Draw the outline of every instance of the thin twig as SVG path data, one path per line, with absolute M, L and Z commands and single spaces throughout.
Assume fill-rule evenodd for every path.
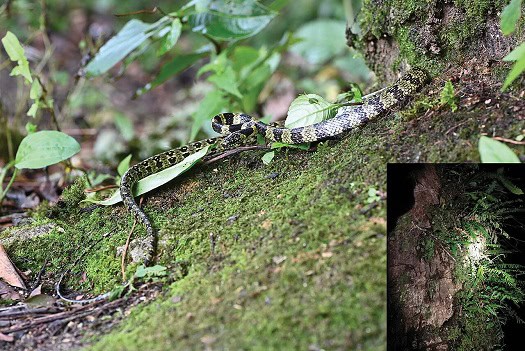
M 28 323 L 20 325 L 16 325 L 9 328 L 1 329 L 0 332 L 6 334 L 19 331 L 25 330 L 37 325 L 45 323 L 51 322 L 65 318 L 75 315 L 76 318 L 81 318 L 94 312 L 92 311 L 87 311 L 83 313 L 78 313 L 93 307 L 104 302 L 105 301 L 98 301 L 93 304 L 82 306 L 72 310 L 58 313 L 52 315 L 39 318 L 32 320 Z M 114 302 L 120 301 L 121 299 L 113 301 Z M 107 305 L 102 307 L 107 309 Z
M 106 185 L 108 186 L 103 186 L 96 188 L 90 188 L 85 190 L 84 192 L 87 193 L 92 193 L 101 191 L 106 190 L 117 188 L 119 187 L 116 185 Z
M 525 141 L 518 141 L 501 137 L 499 137 L 495 136 L 497 137 L 493 137 L 491 138 L 497 140 L 502 141 L 508 143 L 519 145 L 525 145 Z

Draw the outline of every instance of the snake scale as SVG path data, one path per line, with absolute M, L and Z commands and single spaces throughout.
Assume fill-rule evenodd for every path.
M 311 125 L 292 129 L 272 126 L 256 120 L 244 113 L 224 113 L 214 116 L 212 120 L 212 128 L 223 136 L 198 141 L 155 155 L 140 162 L 128 169 L 121 179 L 120 192 L 124 205 L 142 224 L 146 230 L 147 235 L 142 243 L 145 254 L 144 264 L 148 265 L 153 260 L 156 243 L 156 237 L 154 229 L 149 219 L 135 201 L 132 193 L 134 185 L 141 179 L 172 166 L 180 162 L 190 155 L 208 146 L 219 152 L 242 144 L 248 137 L 259 134 L 269 141 L 295 144 L 325 140 L 353 130 L 404 106 L 412 96 L 420 90 L 429 80 L 425 71 L 418 68 L 413 68 L 391 85 L 386 88 L 364 97 L 362 103 L 358 105 L 340 107 L 333 118 Z M 66 300 L 70 302 L 87 303 L 96 301 L 109 297 L 109 292 L 91 299 L 78 301 Z

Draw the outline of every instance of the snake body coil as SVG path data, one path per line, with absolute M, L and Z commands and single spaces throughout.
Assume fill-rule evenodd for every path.
M 199 141 L 155 155 L 131 167 L 122 178 L 120 189 L 121 196 L 125 206 L 145 227 L 147 234 L 144 242 L 145 256 L 144 260 L 145 264 L 150 263 L 154 255 L 156 238 L 154 230 L 149 219 L 136 203 L 132 194 L 133 186 L 141 179 L 181 162 L 183 159 L 207 146 L 212 146 L 219 151 L 238 145 L 247 137 L 258 133 L 271 141 L 293 144 L 324 140 L 350 131 L 405 105 L 411 97 L 423 87 L 428 80 L 427 74 L 422 69 L 414 68 L 404 75 L 392 85 L 365 98 L 360 105 L 340 107 L 333 118 L 311 125 L 294 129 L 274 127 L 255 120 L 251 116 L 241 113 L 224 113 L 215 116 L 212 121 L 212 126 L 215 131 L 221 133 L 222 137 L 206 139 Z

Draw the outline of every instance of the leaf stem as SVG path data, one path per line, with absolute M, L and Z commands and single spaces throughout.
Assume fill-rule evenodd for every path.
M 12 175 L 10 180 L 5 189 L 4 188 L 0 195 L 0 207 L 9 189 L 12 185 L 17 175 L 19 169 L 15 168 Z M 11 168 L 14 163 L 13 161 L 6 166 L 6 167 Z M 6 171 L 7 173 L 7 168 Z

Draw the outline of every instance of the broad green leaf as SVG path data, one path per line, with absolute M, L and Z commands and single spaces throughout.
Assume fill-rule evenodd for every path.
M 179 163 L 166 169 L 138 181 L 133 193 L 136 197 L 159 187 L 175 178 L 189 169 L 207 153 L 209 146 L 208 146 L 189 156 Z M 84 201 L 90 202 L 106 206 L 112 205 L 120 202 L 122 199 L 120 195 L 120 191 L 117 190 L 110 198 L 101 201 L 97 201 L 89 199 L 83 200 Z
M 525 57 L 525 42 L 524 42 L 521 44 L 509 53 L 508 55 L 503 58 L 503 61 L 517 61 Z
M 129 168 L 130 167 L 130 163 L 132 156 L 130 153 L 129 155 L 122 160 L 119 164 L 117 168 L 117 170 L 118 174 L 122 177 Z
M 266 84 L 273 72 L 271 68 L 268 64 L 264 63 L 260 65 L 249 74 L 246 79 L 243 88 L 244 94 L 242 102 L 244 111 L 253 111 L 256 107 L 259 96 L 262 90 Z
M 319 19 L 308 23 L 302 26 L 296 33 L 296 37 L 303 39 L 291 47 L 291 51 L 303 57 L 309 62 L 313 64 L 320 64 L 332 58 L 342 52 L 346 49 L 346 40 L 344 35 L 346 25 L 344 21 L 324 19 Z
M 219 0 L 207 3 L 207 8 L 205 11 L 188 16 L 188 21 L 193 31 L 208 35 L 219 40 L 230 40 L 246 38 L 254 35 L 261 31 L 277 14 L 253 0 Z
M 271 151 L 266 153 L 262 156 L 262 160 L 265 165 L 266 165 L 270 164 L 273 159 L 275 155 L 275 152 L 273 151 Z
M 139 96 L 162 84 L 176 74 L 186 69 L 192 65 L 200 59 L 206 55 L 206 53 L 194 53 L 196 54 L 181 55 L 177 56 L 170 62 L 166 64 L 161 68 L 160 72 L 153 81 L 142 88 L 137 90 L 136 95 Z
M 11 76 L 22 75 L 29 83 L 33 82 L 29 68 L 29 64 L 25 55 L 24 50 L 16 36 L 11 32 L 8 31 L 2 40 L 2 43 L 11 61 L 17 62 L 18 66 L 12 69 Z
M 524 55 L 517 61 L 516 61 L 511 70 L 508 74 L 503 85 L 502 90 L 503 91 L 507 89 L 510 85 L 519 75 L 525 71 L 525 55 Z
M 482 164 L 483 163 L 520 163 L 518 156 L 505 144 L 491 138 L 485 136 L 481 136 L 479 143 L 479 151 Z
M 501 29 L 504 35 L 509 35 L 515 30 L 517 22 L 521 15 L 521 0 L 512 0 L 503 10 L 501 14 Z
M 152 24 L 145 23 L 137 19 L 133 19 L 126 23 L 120 31 L 106 43 L 101 48 L 92 61 L 86 66 L 85 71 L 88 76 L 97 76 L 103 74 L 137 48 L 156 32 L 168 19 L 163 18 Z
M 180 37 L 182 26 L 180 19 L 177 18 L 172 21 L 169 32 L 164 36 L 161 42 L 161 45 L 156 55 L 160 56 L 164 54 L 173 48 Z
M 325 100 L 320 96 L 315 94 L 305 94 L 298 97 L 292 102 L 289 108 L 287 117 L 284 125 L 288 128 L 296 128 L 314 124 L 330 118 L 334 116 L 336 111 L 333 107 L 333 105 Z
M 29 169 L 42 168 L 65 160 L 71 157 L 80 151 L 80 146 L 75 139 L 64 133 L 57 131 L 46 130 L 27 135 L 21 142 L 16 155 L 15 162 L 16 168 L 21 169 L 27 168 Z
M 239 79 L 244 79 L 249 72 L 253 69 L 253 65 L 257 64 L 260 57 L 265 54 L 258 50 L 252 47 L 246 46 L 240 46 L 235 48 L 232 55 L 231 59 L 232 65 L 233 70 L 239 74 Z
M 201 102 L 197 110 L 192 116 L 194 123 L 193 123 L 190 135 L 190 140 L 194 140 L 197 134 L 202 127 L 204 123 L 209 123 L 210 119 L 215 115 L 224 111 L 225 108 L 229 105 L 229 101 L 224 96 L 222 91 L 218 90 L 214 90 L 209 93 L 206 96 Z
M 215 84 L 217 88 L 218 88 L 241 99 L 243 97 L 237 86 L 237 78 L 231 66 L 227 66 L 223 72 L 214 74 L 210 76 L 207 80 Z

